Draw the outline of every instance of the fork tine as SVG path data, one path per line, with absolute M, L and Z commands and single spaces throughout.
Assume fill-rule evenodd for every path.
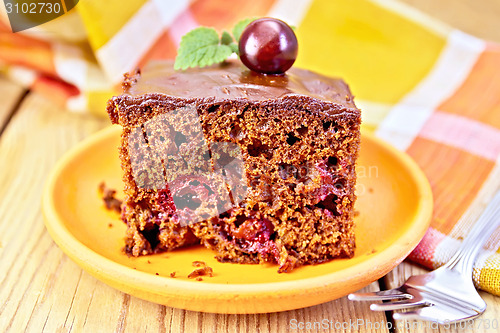
M 435 322 L 442 324 L 457 322 L 462 320 L 463 318 L 459 313 L 458 318 L 454 318 L 444 319 L 445 318 L 449 318 L 445 316 L 451 314 L 447 313 L 443 313 L 436 307 L 422 307 L 411 311 L 401 312 L 397 312 L 392 315 L 395 320 L 423 320 Z
M 424 320 L 428 318 L 422 313 L 422 309 L 424 309 L 425 308 L 421 308 L 415 310 L 403 312 L 397 312 L 393 314 L 393 319 L 398 320 Z
M 455 323 L 458 322 L 472 319 L 480 316 L 483 312 L 479 312 L 469 309 L 452 309 L 442 306 L 439 304 L 435 306 L 423 307 L 405 312 L 397 312 L 392 315 L 395 320 L 424 320 L 436 322 L 443 324 Z
M 409 309 L 413 308 L 420 307 L 432 306 L 432 304 L 427 302 L 423 300 L 415 300 L 410 299 L 406 300 L 392 302 L 379 304 L 372 304 L 370 305 L 370 309 L 374 311 L 391 311 L 396 310 Z
M 391 290 L 386 290 L 374 292 L 358 293 L 353 293 L 348 295 L 348 300 L 359 301 L 381 301 L 385 300 L 404 299 L 411 299 L 412 297 L 409 293 L 405 293 L 398 289 L 389 289 Z

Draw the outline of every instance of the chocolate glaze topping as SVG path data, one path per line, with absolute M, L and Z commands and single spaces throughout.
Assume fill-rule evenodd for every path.
M 292 68 L 282 75 L 265 75 L 252 72 L 238 61 L 229 61 L 223 64 L 201 69 L 190 69 L 183 71 L 175 71 L 171 62 L 151 62 L 142 72 L 128 78 L 129 82 L 124 84 L 125 92 L 131 95 L 136 96 L 153 92 L 179 98 L 203 98 L 210 96 L 217 100 L 232 99 L 247 99 L 253 101 L 261 101 L 296 95 L 309 96 L 324 102 L 332 102 L 348 108 L 356 109 L 349 89 L 343 80 L 327 77 L 304 69 Z

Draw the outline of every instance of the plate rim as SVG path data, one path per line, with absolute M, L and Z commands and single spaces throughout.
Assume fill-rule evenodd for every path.
M 360 280 L 359 267 L 365 267 L 365 272 L 373 272 L 370 266 L 379 267 L 388 262 L 388 255 L 391 262 L 391 268 L 382 275 L 386 274 L 406 258 L 409 253 L 416 247 L 424 235 L 430 224 L 433 208 L 433 199 L 431 187 L 423 172 L 412 158 L 370 132 L 362 132 L 362 137 L 367 138 L 379 145 L 408 169 L 414 180 L 420 200 L 413 220 L 420 223 L 413 222 L 398 239 L 409 245 L 403 251 L 394 249 L 395 244 L 391 244 L 383 250 L 372 255 L 368 259 L 351 266 L 327 274 L 289 281 L 240 284 L 204 283 L 174 279 L 163 276 L 154 276 L 149 273 L 135 270 L 103 256 L 84 245 L 73 235 L 65 225 L 63 218 L 58 214 L 53 195 L 58 178 L 62 171 L 73 159 L 90 146 L 120 131 L 121 127 L 117 125 L 111 125 L 91 135 L 73 147 L 60 158 L 51 172 L 44 187 L 42 199 L 42 210 L 45 225 L 52 238 L 62 251 L 86 271 L 98 279 L 107 283 L 113 280 L 113 276 L 117 274 L 127 277 L 126 281 L 118 281 L 122 288 L 118 287 L 114 283 L 114 288 L 125 291 L 147 285 L 154 290 L 155 295 L 177 297 L 190 298 L 217 294 L 217 298 L 226 301 L 233 299 L 236 291 L 239 297 L 257 297 L 264 295 L 269 298 L 280 298 L 284 296 L 303 295 L 328 289 L 333 281 L 343 280 L 357 272 L 356 278 Z M 79 254 L 84 252 L 87 260 L 83 260 Z M 374 276 L 370 283 L 382 276 Z M 257 312 L 232 312 L 236 313 L 259 313 Z M 293 309 L 293 308 L 281 309 L 277 311 Z M 399 255 L 389 255 L 395 252 Z

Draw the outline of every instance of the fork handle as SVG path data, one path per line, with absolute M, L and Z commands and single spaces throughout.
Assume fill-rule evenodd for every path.
M 457 251 L 453 256 L 443 267 L 458 272 L 467 276 L 472 276 L 475 259 L 485 243 L 500 224 L 500 191 L 498 191 L 469 232 L 469 233 Z

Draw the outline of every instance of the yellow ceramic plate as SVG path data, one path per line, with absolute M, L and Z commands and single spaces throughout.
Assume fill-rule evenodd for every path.
M 358 166 L 358 192 L 356 227 L 357 246 L 355 258 L 339 259 L 319 265 L 301 267 L 290 273 L 278 274 L 276 266 L 268 264 L 256 265 L 245 265 L 216 262 L 214 253 L 201 247 L 194 247 L 161 254 L 137 258 L 127 257 L 123 252 L 125 227 L 117 215 L 105 209 L 98 195 L 98 184 L 105 181 L 108 186 L 117 189 L 121 188 L 121 171 L 117 151 L 120 135 L 120 127 L 111 127 L 94 135 L 67 154 L 54 169 L 46 186 L 43 199 L 43 211 L 47 228 L 54 240 L 64 252 L 86 271 L 113 287 L 137 297 L 174 307 L 198 311 L 225 313 L 256 313 L 288 310 L 309 306 L 336 299 L 367 285 L 389 272 L 407 256 L 423 236 L 430 220 L 432 208 L 432 194 L 427 180 L 415 163 L 407 156 L 368 134 L 364 134 Z M 204 261 L 213 268 L 214 276 L 198 281 L 186 278 L 193 269 L 192 261 Z M 169 276 L 175 271 L 175 279 Z

